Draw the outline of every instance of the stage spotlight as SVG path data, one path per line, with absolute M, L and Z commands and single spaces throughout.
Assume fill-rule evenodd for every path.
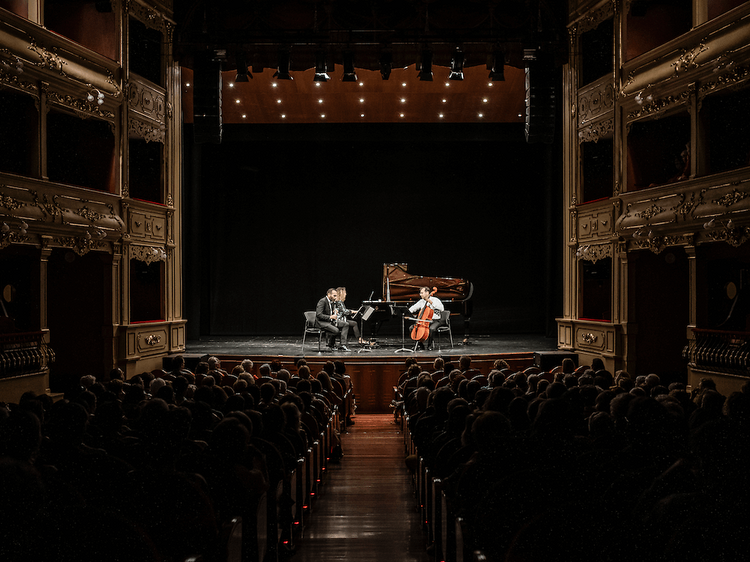
M 345 51 L 343 54 L 343 58 L 344 62 L 343 67 L 343 76 L 342 81 L 347 82 L 357 82 L 358 79 L 355 70 L 353 53 L 350 51 Z
M 504 55 L 503 51 L 496 51 L 493 53 L 493 57 L 492 64 L 490 70 L 489 78 L 493 81 L 504 81 Z
M 279 80 L 294 80 L 290 73 L 290 54 L 288 50 L 283 50 L 279 51 L 278 60 L 278 65 L 277 70 L 274 74 L 273 77 Z
M 251 73 L 248 70 L 247 64 L 244 55 L 238 54 L 236 58 L 237 73 L 234 81 L 235 83 L 242 82 L 248 82 L 249 78 L 253 78 Z
M 327 72 L 327 66 L 326 55 L 325 51 L 321 50 L 316 52 L 315 72 L 314 81 L 317 82 L 325 82 L 331 79 Z
M 428 49 L 423 49 L 422 54 L 421 67 L 418 75 L 420 81 L 433 81 L 432 62 L 432 52 Z
M 464 53 L 458 47 L 452 57 L 451 62 L 449 80 L 463 80 L 464 76 L 463 70 L 464 62 Z
M 387 51 L 383 51 L 380 56 L 379 64 L 381 76 L 383 80 L 388 80 L 390 76 L 392 69 L 392 53 Z

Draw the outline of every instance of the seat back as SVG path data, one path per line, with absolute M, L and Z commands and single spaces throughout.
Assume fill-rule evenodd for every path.
M 304 311 L 305 321 L 305 329 L 312 328 L 318 328 L 317 324 L 316 313 L 315 311 Z
M 440 331 L 450 331 L 451 327 L 450 326 L 450 312 L 446 311 L 444 311 L 445 316 L 444 321 L 445 319 L 445 323 L 438 326 L 437 330 Z

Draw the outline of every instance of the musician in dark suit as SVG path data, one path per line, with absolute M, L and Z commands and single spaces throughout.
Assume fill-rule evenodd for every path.
M 345 351 L 349 351 L 346 345 L 348 335 L 349 327 L 344 318 L 340 318 L 338 312 L 336 303 L 338 296 L 336 288 L 329 288 L 325 297 L 319 300 L 316 307 L 316 317 L 319 327 L 326 332 L 327 346 L 332 349 L 336 349 L 335 342 L 336 336 L 341 335 L 341 349 Z

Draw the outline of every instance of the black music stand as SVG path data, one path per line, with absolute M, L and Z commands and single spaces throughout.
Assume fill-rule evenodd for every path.
M 401 315 L 402 322 L 402 348 L 396 350 L 395 353 L 404 352 L 414 352 L 414 350 L 409 348 L 405 348 L 405 319 L 406 315 L 411 313 L 408 307 L 404 306 L 391 306 L 391 311 L 393 315 L 397 313 Z
M 365 305 L 359 309 L 352 317 L 354 320 L 359 315 L 361 310 L 362 324 L 362 335 L 364 340 L 364 329 L 367 321 L 373 313 L 375 309 L 372 306 Z M 360 348 L 357 352 L 359 353 L 364 351 L 369 352 L 373 349 L 369 346 L 365 346 Z

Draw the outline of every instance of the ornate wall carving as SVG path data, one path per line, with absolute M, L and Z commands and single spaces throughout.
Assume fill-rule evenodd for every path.
M 588 142 L 597 142 L 603 138 L 610 138 L 614 132 L 614 119 L 607 119 L 605 120 L 597 121 L 579 129 L 578 134 L 579 143 Z
M 602 244 L 591 244 L 579 246 L 576 252 L 576 259 L 580 260 L 589 261 L 595 263 L 601 259 L 610 258 L 613 256 L 613 247 L 611 243 L 604 243 Z
M 580 90 L 579 89 L 577 107 L 578 123 L 579 127 L 585 125 L 588 121 L 612 112 L 614 108 L 617 96 L 614 86 L 611 82 L 611 78 L 607 76 L 592 85 Z
M 6 216 L 13 219 L 27 221 L 33 230 L 48 230 L 53 225 L 58 233 L 62 233 L 66 230 L 77 235 L 82 227 L 89 229 L 94 237 L 118 238 L 124 231 L 124 222 L 115 209 L 116 197 L 104 193 L 101 201 L 90 198 L 83 198 L 75 194 L 75 188 L 64 189 L 53 184 L 43 186 L 45 191 L 28 187 L 0 184 L 0 206 Z
M 151 246 L 146 246 L 131 244 L 129 252 L 129 258 L 138 260 L 150 264 L 156 261 L 161 261 L 166 262 L 168 255 L 163 247 Z
M 141 138 L 149 142 L 156 142 L 165 143 L 165 129 L 164 125 L 160 125 L 134 118 L 128 118 L 128 136 L 133 137 Z

